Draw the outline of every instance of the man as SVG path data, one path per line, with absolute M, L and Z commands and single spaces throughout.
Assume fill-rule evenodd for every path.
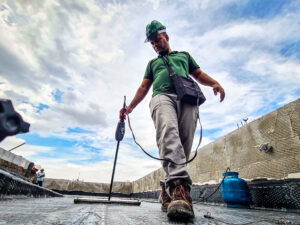
M 31 169 L 31 170 L 28 180 L 30 182 L 34 184 L 37 184 L 37 173 L 38 169 L 34 167 Z
M 186 76 L 189 74 L 201 84 L 212 87 L 214 94 L 220 93 L 220 101 L 222 102 L 225 96 L 225 93 L 221 85 L 201 70 L 193 58 L 186 52 L 179 52 L 171 51 L 169 44 L 169 37 L 166 32 L 166 27 L 159 22 L 154 20 L 146 28 L 146 41 L 151 43 L 152 47 L 159 56 L 148 63 L 144 78 L 133 99 L 130 104 L 126 107 L 126 114 L 128 114 L 144 99 L 153 83 L 153 93 L 150 105 L 150 111 L 156 130 L 156 139 L 159 150 L 160 157 L 171 160 L 177 163 L 184 163 L 188 159 L 190 154 L 198 117 L 198 107 L 177 100 L 177 96 L 166 66 L 161 57 L 165 57 L 176 74 Z M 194 214 L 192 206 L 192 200 L 190 196 L 190 192 L 192 181 L 188 173 L 185 165 L 177 165 L 163 160 L 162 165 L 165 172 L 165 180 L 161 182 L 162 189 L 161 193 L 162 201 L 162 210 L 167 212 L 167 216 L 171 219 L 189 219 L 194 218 Z
M 45 176 L 44 169 L 41 169 L 39 173 L 38 171 L 37 178 L 38 185 L 42 187 L 43 185 L 43 180 Z

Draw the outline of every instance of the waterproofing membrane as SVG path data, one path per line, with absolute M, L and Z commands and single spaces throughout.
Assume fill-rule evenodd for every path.
M 193 221 L 181 222 L 170 221 L 165 213 L 160 210 L 160 203 L 142 202 L 140 206 L 133 206 L 98 204 L 74 204 L 72 200 L 78 196 L 67 196 L 63 198 L 36 198 L 20 199 L 4 200 L 0 201 L 0 224 L 8 224 L 12 225 L 21 224 L 38 224 L 42 225 L 53 224 L 76 225 L 96 224 L 107 225 L 136 225 L 134 224 L 145 225 L 162 224 L 166 225 L 171 224 L 182 224 L 211 225 L 215 224 L 222 225 L 226 224 L 237 225 L 255 224 L 256 225 L 285 224 L 293 225 L 300 224 L 300 214 L 277 211 L 273 211 L 238 209 L 234 209 L 221 206 L 198 204 L 194 205 L 195 218 Z M 205 218 L 208 214 L 212 218 Z

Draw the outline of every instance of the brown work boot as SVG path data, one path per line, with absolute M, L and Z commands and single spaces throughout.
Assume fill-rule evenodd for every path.
M 193 207 L 192 204 L 192 200 L 190 196 L 190 188 L 188 184 L 180 182 L 179 183 L 177 179 L 177 184 L 170 185 L 171 197 L 171 202 L 168 207 L 167 210 L 167 216 L 172 220 L 184 220 L 193 219 L 194 217 Z
M 170 201 L 171 203 L 171 199 L 170 197 L 167 193 L 164 186 L 162 186 L 161 195 L 162 204 L 161 209 L 163 212 L 167 212 L 167 208 L 168 208 Z

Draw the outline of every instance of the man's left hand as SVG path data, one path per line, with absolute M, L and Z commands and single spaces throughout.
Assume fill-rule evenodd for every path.
M 215 95 L 216 96 L 219 91 L 220 94 L 220 102 L 222 102 L 224 100 L 225 96 L 225 92 L 221 85 L 218 83 L 216 83 L 212 86 L 213 90 L 213 91 Z

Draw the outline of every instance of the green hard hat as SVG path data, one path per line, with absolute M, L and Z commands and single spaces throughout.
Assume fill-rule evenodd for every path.
M 146 38 L 145 42 L 148 42 L 149 41 L 149 37 L 153 34 L 157 32 L 158 33 L 166 32 L 166 28 L 163 24 L 156 20 L 153 20 L 151 23 L 146 26 Z

